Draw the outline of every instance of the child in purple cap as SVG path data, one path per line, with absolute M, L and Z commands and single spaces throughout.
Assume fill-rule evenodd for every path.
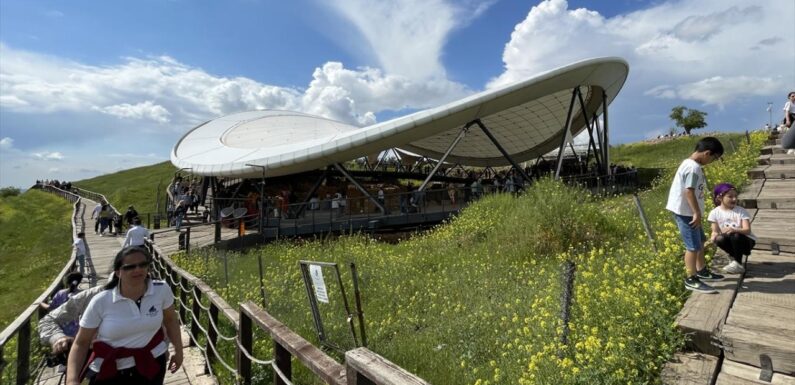
M 712 231 L 710 240 L 730 255 L 734 260 L 722 269 L 727 273 L 736 274 L 744 272 L 742 261 L 743 255 L 748 255 L 755 244 L 756 239 L 751 231 L 750 216 L 745 209 L 737 205 L 737 189 L 729 183 L 721 183 L 715 186 L 713 198 L 716 206 L 708 215 L 708 220 L 711 224 Z

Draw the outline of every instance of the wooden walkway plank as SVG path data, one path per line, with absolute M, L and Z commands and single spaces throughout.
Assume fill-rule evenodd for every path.
M 748 260 L 744 281 L 738 291 L 736 300 L 720 332 L 720 341 L 725 346 L 724 355 L 730 360 L 751 365 L 759 365 L 759 354 L 766 354 L 771 358 L 774 370 L 781 373 L 795 373 L 795 255 L 780 254 L 774 255 L 768 251 L 754 250 Z
M 710 384 L 715 376 L 718 366 L 718 358 L 714 356 L 698 353 L 676 353 L 673 360 L 665 364 L 661 373 L 661 380 L 664 385 L 699 385 Z
M 739 274 L 730 274 L 722 281 L 709 283 L 719 292 L 715 294 L 692 293 L 677 316 L 675 322 L 676 326 L 689 338 L 685 346 L 690 350 L 716 356 L 720 355 L 721 349 L 713 343 L 714 336 L 727 315 L 738 286 Z
M 795 209 L 780 209 L 774 210 L 768 209 L 758 210 L 752 225 L 752 232 L 757 236 L 756 249 L 763 249 L 770 250 L 772 242 L 779 244 L 781 251 L 789 253 L 795 253 Z M 795 183 L 795 179 L 791 182 Z
M 795 209 L 795 184 L 788 180 L 777 180 L 769 179 L 764 184 L 764 188 L 757 194 L 756 201 L 756 208 L 773 209 Z
M 756 200 L 762 189 L 765 183 L 765 179 L 752 179 L 749 185 L 745 186 L 744 187 L 738 197 L 738 204 L 747 209 L 752 209 L 757 207 Z
M 795 377 L 789 376 L 774 372 L 770 382 L 759 380 L 760 372 L 759 368 L 735 362 L 724 358 L 720 372 L 714 385 L 795 385 Z

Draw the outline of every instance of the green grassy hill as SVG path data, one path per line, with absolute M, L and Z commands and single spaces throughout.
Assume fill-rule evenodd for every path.
M 178 170 L 169 162 L 163 162 L 157 164 L 130 169 L 75 182 L 72 185 L 105 195 L 116 208 L 123 213 L 129 205 L 134 205 L 139 214 L 151 213 L 155 212 L 157 204 L 156 199 L 158 190 L 162 200 L 165 190 Z M 160 212 L 164 210 L 162 206 L 165 202 L 161 202 Z
M 0 329 L 4 328 L 11 322 L 44 291 L 63 268 L 71 254 L 72 230 L 70 222 L 73 210 L 71 203 L 57 196 L 36 190 L 29 190 L 16 197 L 0 197 L 0 265 Z

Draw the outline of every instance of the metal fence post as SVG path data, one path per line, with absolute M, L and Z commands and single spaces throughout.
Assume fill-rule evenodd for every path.
M 659 252 L 658 251 L 656 244 L 655 238 L 652 230 L 644 211 L 639 198 L 637 194 L 633 192 L 633 199 L 638 210 L 641 221 L 644 227 L 645 231 L 655 253 Z
M 569 326 L 570 314 L 570 309 L 573 296 L 574 280 L 575 276 L 576 266 L 572 261 L 566 261 L 564 265 L 563 276 L 563 290 L 561 300 L 561 314 L 562 324 L 561 345 L 568 345 Z M 559 352 L 559 356 L 563 356 L 563 352 Z

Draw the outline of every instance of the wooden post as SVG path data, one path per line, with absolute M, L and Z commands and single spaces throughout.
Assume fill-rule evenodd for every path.
M 242 349 L 245 349 L 248 353 L 253 353 L 253 332 L 251 319 L 250 319 L 248 314 L 241 311 L 239 321 L 239 336 Z M 252 376 L 251 365 L 251 361 L 244 353 L 237 349 L 237 355 L 238 373 L 242 380 L 242 384 L 250 385 Z
M 291 355 L 288 350 L 284 348 L 281 344 L 274 340 L 274 347 L 273 352 L 276 365 L 288 380 L 292 380 L 291 365 Z M 287 384 L 277 373 L 274 378 L 274 385 L 285 385 Z
M 30 336 L 31 332 L 30 321 L 29 319 L 22 324 L 18 330 L 17 339 L 17 368 L 16 385 L 23 385 L 27 384 L 30 374 L 29 370 L 30 352 Z
M 196 336 L 198 336 L 200 332 L 199 323 L 202 309 L 200 306 L 201 295 L 202 293 L 198 286 L 194 286 L 193 290 L 194 292 L 194 300 L 192 304 L 192 308 L 193 316 L 191 322 L 191 338 L 189 342 L 189 347 L 198 346 L 198 341 Z
M 219 218 L 215 223 L 214 242 L 215 243 L 219 243 L 221 240 L 221 222 Z
M 186 228 L 185 239 L 185 247 L 186 255 L 190 255 L 190 244 L 191 232 L 191 228 L 189 227 Z
M 214 352 L 216 345 L 218 337 L 218 333 L 216 329 L 211 325 L 218 325 L 218 320 L 219 310 L 215 303 L 210 302 L 210 306 L 209 315 L 212 323 L 208 325 L 208 337 L 205 348 L 207 352 L 208 359 L 205 365 L 205 374 L 209 374 L 211 365 L 216 359 L 215 352 Z

